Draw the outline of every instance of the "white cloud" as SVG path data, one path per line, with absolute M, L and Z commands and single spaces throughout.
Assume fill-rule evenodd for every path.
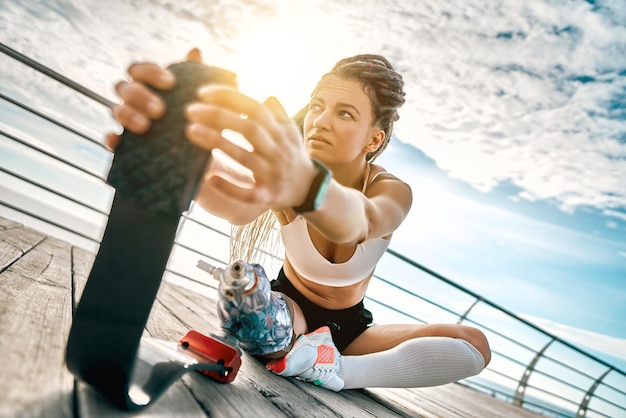
M 544 329 L 575 345 L 606 354 L 615 358 L 626 360 L 626 339 L 611 336 L 554 322 L 549 320 L 528 315 L 519 315 Z
M 622 140 L 626 131 L 626 118 L 611 117 L 610 103 L 623 95 L 626 78 L 618 73 L 626 66 L 626 30 L 618 19 L 612 20 L 612 11 L 594 12 L 588 2 L 525 2 L 507 1 L 503 3 L 475 2 L 460 9 L 449 2 L 438 2 L 429 15 L 415 20 L 414 36 L 405 35 L 415 46 L 402 47 L 401 63 L 407 65 L 412 82 L 409 102 L 403 115 L 411 115 L 407 124 L 400 124 L 398 131 L 402 138 L 417 145 L 453 176 L 468 182 L 482 190 L 488 190 L 506 180 L 523 189 L 519 196 L 526 199 L 555 199 L 564 210 L 570 211 L 582 206 L 589 206 L 599 209 L 622 209 L 611 213 L 620 214 L 626 206 L 626 143 Z
M 292 43 L 302 46 L 289 51 L 292 60 L 320 72 L 336 59 L 350 53 L 373 51 L 386 54 L 404 75 L 408 97 L 396 131 L 403 140 L 419 147 L 451 174 L 487 192 L 504 181 L 520 187 L 519 199 L 556 201 L 567 212 L 583 206 L 599 209 L 606 216 L 626 220 L 626 117 L 614 107 L 626 88 L 626 38 L 625 13 L 619 2 L 604 2 L 601 7 L 582 0 L 559 0 L 551 2 L 489 1 L 460 2 L 445 0 L 436 3 L 379 1 L 365 2 L 352 0 L 336 3 L 320 0 L 303 5 L 284 0 L 270 2 L 250 1 L 225 5 L 194 1 L 182 3 L 155 2 L 149 7 L 138 7 L 129 2 L 65 2 L 62 9 L 43 3 L 24 5 L 10 2 L 2 16 L 8 43 L 101 93 L 112 97 L 112 84 L 123 76 L 126 65 L 134 60 L 149 59 L 163 64 L 180 58 L 191 46 L 200 46 L 211 63 L 218 65 L 232 63 L 240 41 L 263 25 L 288 27 Z M 300 71 L 293 78 L 307 79 L 286 87 L 304 102 L 316 78 Z

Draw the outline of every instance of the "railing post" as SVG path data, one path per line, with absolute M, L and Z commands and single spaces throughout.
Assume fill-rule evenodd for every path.
M 517 406 L 522 407 L 524 399 L 525 392 L 528 382 L 530 376 L 534 370 L 536 365 L 539 360 L 543 355 L 546 350 L 555 340 L 553 337 L 540 351 L 538 351 L 534 357 L 525 370 L 516 390 L 515 395 L 513 400 L 513 404 Z
M 577 411 L 576 418 L 585 418 L 587 411 L 589 403 L 596 389 L 609 372 L 614 369 L 610 368 L 601 375 L 601 376 L 597 378 L 587 391 Z
M 480 298 L 476 298 L 475 300 L 465 312 L 461 315 L 457 321 L 457 324 L 461 324 L 467 317 L 472 309 L 483 299 Z

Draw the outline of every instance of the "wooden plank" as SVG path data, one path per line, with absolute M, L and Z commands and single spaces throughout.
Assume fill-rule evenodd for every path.
M 21 223 L 12 220 L 1 217 L 0 218 L 0 231 L 7 229 L 9 229 L 19 227 L 23 225 Z
M 95 260 L 95 254 L 78 247 L 72 247 L 72 286 L 73 298 L 75 305 L 80 298 L 87 281 L 93 264 Z
M 0 312 L 0 367 L 3 377 L 0 381 L 0 416 L 62 416 L 72 416 L 73 405 L 72 400 L 73 380 L 64 367 L 64 355 L 65 343 L 69 330 L 71 315 L 69 244 L 48 237 L 0 274 L 0 298 L 2 302 Z M 29 230 L 24 229 L 25 237 L 33 237 Z
M 115 407 L 89 386 L 79 382 L 77 392 L 78 401 L 77 410 L 77 416 L 82 418 L 95 417 L 119 418 L 128 417 L 134 417 L 169 418 L 174 417 L 197 418 L 207 418 L 205 414 L 182 381 L 178 381 L 170 388 L 153 404 L 138 412 L 130 412 L 121 410 Z
M 46 236 L 46 235 L 38 231 L 26 227 L 20 226 L 21 227 L 16 227 L 0 230 L 0 239 L 5 242 L 24 252 L 27 252 L 43 240 Z
M 38 232 L 28 228 L 24 228 L 21 224 L 8 222 L 3 218 L 0 217 L 0 244 L 0 273 L 7 268 L 14 262 L 20 258 L 23 254 L 31 249 L 45 238 L 44 234 Z
M 352 401 L 355 405 L 360 406 L 363 410 L 368 412 L 377 417 L 382 416 L 395 416 L 409 418 L 417 418 L 421 417 L 414 408 L 409 407 L 391 402 L 382 397 L 378 399 L 369 396 L 368 390 L 362 389 L 350 390 L 342 391 L 341 394 L 347 399 L 353 398 Z
M 22 256 L 23 252 L 14 246 L 4 240 L 0 240 L 0 272 L 6 270 L 10 265 L 16 261 Z
M 393 388 L 372 388 L 367 391 L 376 399 L 382 396 L 381 402 L 394 402 L 405 407 L 409 407 L 424 417 L 431 418 L 437 418 L 443 416 L 451 418 L 465 418 L 469 417 L 492 418 L 506 417 L 535 418 L 543 417 L 543 415 L 526 410 L 492 397 L 487 394 L 456 384 L 450 384 L 436 387 L 403 389 Z

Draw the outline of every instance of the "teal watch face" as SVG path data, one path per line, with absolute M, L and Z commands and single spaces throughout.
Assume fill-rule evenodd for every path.
M 328 191 L 328 187 L 332 176 L 329 170 L 320 162 L 314 159 L 311 159 L 315 166 L 316 172 L 314 179 L 306 199 L 302 205 L 292 208 L 297 213 L 304 213 L 318 210 L 321 206 L 325 198 Z
M 326 171 L 325 177 L 319 187 L 316 195 L 313 202 L 313 211 L 318 210 L 321 206 L 326 196 L 331 178 L 330 172 Z

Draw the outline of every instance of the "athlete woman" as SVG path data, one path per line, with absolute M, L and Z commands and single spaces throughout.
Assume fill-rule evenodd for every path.
M 292 120 L 274 97 L 260 103 L 231 88 L 210 85 L 198 90 L 198 101 L 186 107 L 187 138 L 201 148 L 221 150 L 248 170 L 235 170 L 214 157 L 196 197 L 196 202 L 206 210 L 235 224 L 258 229 L 260 220 L 268 211 L 279 224 L 285 251 L 284 265 L 271 287 L 287 309 L 293 336 L 259 354 L 270 359 L 266 366 L 277 374 L 296 377 L 333 390 L 370 387 L 418 387 L 445 384 L 479 373 L 490 360 L 490 350 L 485 334 L 473 327 L 456 324 L 373 324 L 372 316 L 362 303 L 377 263 L 387 248 L 393 233 L 402 223 L 413 202 L 409 185 L 373 162 L 390 141 L 393 126 L 405 97 L 402 78 L 384 57 L 377 55 L 358 55 L 340 61 L 324 76 L 314 89 L 300 125 Z M 139 133 L 149 130 L 150 123 L 164 114 L 166 105 L 148 88 L 170 89 L 175 83 L 174 77 L 165 69 L 153 64 L 142 63 L 129 66 L 130 80 L 118 83 L 116 89 L 123 102 L 114 109 L 114 116 L 124 128 Z M 224 129 L 240 132 L 250 145 L 236 144 L 221 136 Z M 120 137 L 112 133 L 106 140 L 113 149 Z M 187 59 L 200 60 L 199 53 L 194 49 Z

